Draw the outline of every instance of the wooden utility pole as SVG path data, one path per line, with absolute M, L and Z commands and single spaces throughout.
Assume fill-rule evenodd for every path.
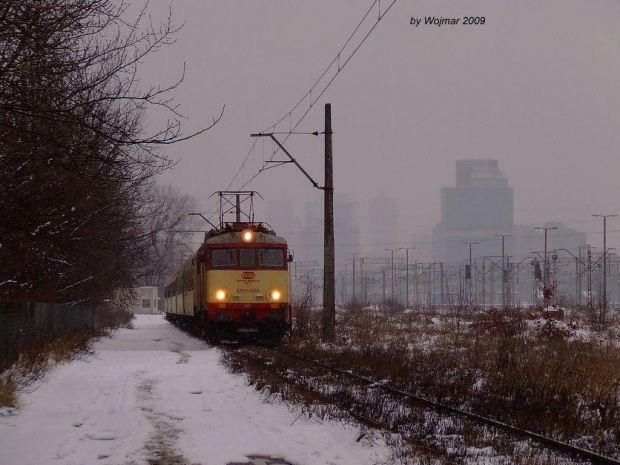
M 333 166 L 331 116 L 331 104 L 327 103 L 325 107 L 325 187 L 320 187 L 277 139 L 273 133 L 259 133 L 249 135 L 253 137 L 270 137 L 289 159 L 288 161 L 277 161 L 277 163 L 293 163 L 316 188 L 324 190 L 324 275 L 322 328 L 324 340 L 333 340 L 335 336 L 335 263 L 333 209 Z M 313 135 L 319 135 L 316 131 Z
M 334 239 L 333 206 L 333 164 L 332 141 L 331 110 L 331 104 L 327 103 L 325 106 L 325 174 L 324 195 L 324 276 L 323 299 L 323 339 L 330 341 L 335 338 L 335 262 Z

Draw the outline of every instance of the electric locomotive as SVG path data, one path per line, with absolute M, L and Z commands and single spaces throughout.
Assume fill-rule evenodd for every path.
M 218 342 L 222 339 L 251 340 L 274 342 L 280 341 L 289 327 L 290 307 L 289 268 L 289 253 L 286 240 L 278 235 L 264 223 L 238 222 L 223 224 L 207 233 L 204 242 L 197 251 L 166 284 L 164 293 L 166 317 L 171 321 L 201 332 L 213 342 Z

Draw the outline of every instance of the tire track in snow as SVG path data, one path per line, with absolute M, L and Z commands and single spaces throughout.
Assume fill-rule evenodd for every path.
M 157 381 L 150 379 L 146 379 L 138 385 L 138 405 L 145 416 L 153 426 L 153 430 L 144 447 L 146 451 L 148 465 L 190 465 L 187 459 L 178 451 L 176 444 L 182 430 L 175 425 L 184 419 L 168 415 L 156 409 L 159 400 L 155 394 Z M 176 364 L 187 364 L 191 356 L 184 352 L 184 344 L 174 341 L 169 341 L 171 345 L 170 351 L 180 356 Z
M 170 350 L 174 353 L 179 354 L 180 357 L 176 364 L 181 364 L 188 363 L 190 357 L 191 356 L 182 350 L 185 348 L 183 344 L 178 342 L 172 341 L 170 341 L 173 347 Z
M 155 380 L 145 379 L 138 387 L 138 404 L 141 410 L 153 426 L 153 430 L 144 447 L 146 451 L 148 465 L 189 465 L 189 463 L 177 449 L 176 444 L 178 438 L 182 430 L 175 425 L 181 418 L 169 416 L 156 410 L 157 399 L 154 392 L 156 384 Z

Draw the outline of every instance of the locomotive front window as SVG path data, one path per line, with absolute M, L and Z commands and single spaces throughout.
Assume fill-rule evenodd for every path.
M 242 248 L 240 251 L 240 263 L 241 267 L 247 267 L 252 268 L 256 267 L 256 253 L 254 248 L 246 249 Z
M 280 249 L 259 249 L 259 267 L 267 267 L 280 268 L 284 267 L 284 251 Z
M 237 267 L 237 249 L 214 249 L 211 253 L 211 265 L 213 268 L 224 267 Z

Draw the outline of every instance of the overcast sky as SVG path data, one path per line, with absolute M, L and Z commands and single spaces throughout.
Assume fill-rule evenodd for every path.
M 332 103 L 335 185 L 336 194 L 359 202 L 362 233 L 369 228 L 364 216 L 369 197 L 391 196 L 399 199 L 401 237 L 408 238 L 414 233 L 429 233 L 440 218 L 440 188 L 455 183 L 455 160 L 471 158 L 494 158 L 514 189 L 515 224 L 542 225 L 546 220 L 562 221 L 585 232 L 602 231 L 602 220 L 590 217 L 592 213 L 620 213 L 619 151 L 620 143 L 620 1 L 426 1 L 398 0 L 296 130 L 323 131 L 324 103 Z M 175 45 L 155 55 L 144 67 L 144 82 L 168 82 L 179 76 L 185 63 L 186 77 L 175 97 L 187 118 L 186 131 L 203 127 L 227 105 L 222 121 L 205 135 L 167 149 L 167 154 L 180 163 L 161 179 L 202 200 L 205 211 L 210 205 L 205 198 L 227 188 L 255 141 L 248 134 L 269 128 L 298 102 L 333 59 L 371 5 L 371 0 L 294 1 L 290 0 L 238 1 L 178 0 L 172 2 L 173 20 L 184 26 Z M 290 164 L 261 173 L 246 189 L 256 189 L 267 201 L 287 197 L 300 203 L 320 198 L 317 190 Z M 323 137 L 296 135 L 285 142 L 288 149 L 321 185 L 323 178 Z M 238 188 L 262 166 L 263 158 L 271 155 L 272 143 L 260 140 L 231 189 Z M 609 221 L 609 246 L 619 246 L 620 219 Z M 460 18 L 459 25 L 424 25 L 424 17 Z M 464 16 L 485 17 L 484 25 L 462 25 Z M 366 32 L 380 12 L 376 6 L 364 26 Z M 150 7 L 155 18 L 161 16 L 160 4 Z M 289 130 L 288 117 L 276 130 Z M 411 25 L 411 18 L 422 18 L 420 26 Z M 600 242 L 598 234 L 589 236 L 593 244 Z M 380 6 L 384 11 L 390 1 L 383 0 Z

